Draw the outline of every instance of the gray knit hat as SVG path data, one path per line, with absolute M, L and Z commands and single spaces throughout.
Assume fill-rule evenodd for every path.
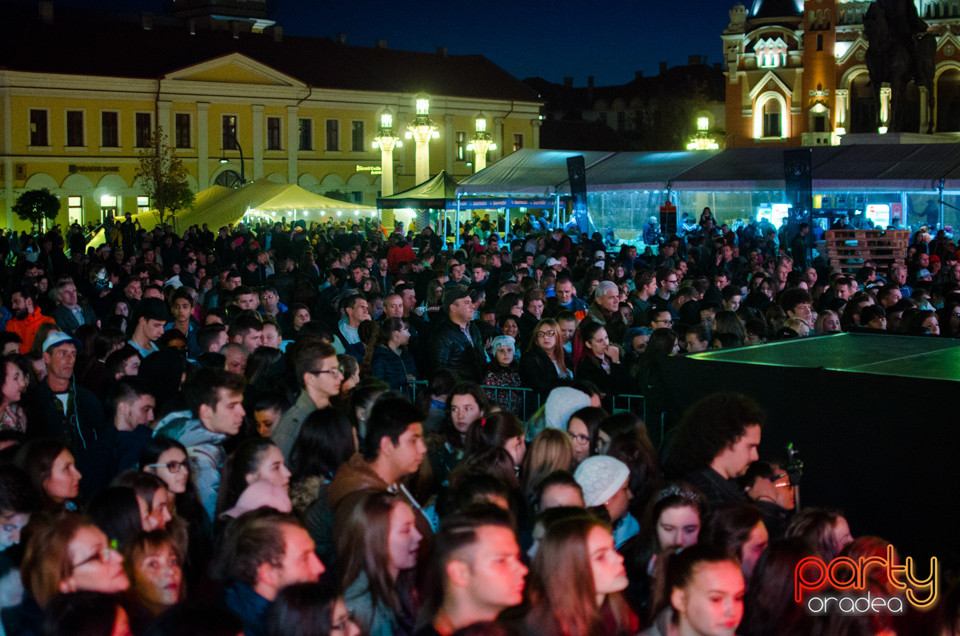
M 546 426 L 554 429 L 566 430 L 569 418 L 572 414 L 580 409 L 591 405 L 591 397 L 582 391 L 569 387 L 555 387 L 548 395 L 544 411 Z
M 581 487 L 583 492 L 584 501 L 587 507 L 593 507 L 602 505 L 615 495 L 629 478 L 629 469 L 624 463 L 617 459 L 606 455 L 598 455 L 587 458 L 575 470 L 574 478 Z

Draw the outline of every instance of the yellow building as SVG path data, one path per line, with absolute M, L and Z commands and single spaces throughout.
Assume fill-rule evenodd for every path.
M 133 182 L 139 153 L 156 126 L 164 130 L 190 173 L 190 186 L 195 192 L 214 184 L 230 185 L 262 178 L 281 183 L 295 183 L 311 191 L 373 206 L 381 190 L 382 168 L 393 170 L 393 192 L 416 185 L 416 145 L 412 140 L 393 151 L 392 166 L 381 166 L 381 151 L 374 145 L 384 113 L 392 116 L 395 135 L 401 138 L 416 114 L 417 99 L 429 98 L 429 120 L 437 129 L 429 144 L 429 174 L 445 170 L 459 179 L 473 173 L 475 158 L 469 147 L 481 112 L 496 148 L 487 152 L 489 163 L 522 147 L 539 148 L 540 103 L 534 92 L 484 57 L 388 50 L 384 42 L 373 48 L 354 47 L 328 39 L 286 37 L 276 25 L 257 33 L 228 22 L 225 29 L 200 29 L 193 20 L 140 16 L 137 20 L 111 21 L 101 14 L 55 12 L 47 2 L 40 9 L 3 9 L 8 30 L 0 54 L 0 217 L 7 227 L 26 227 L 10 209 L 18 196 L 28 189 L 48 188 L 62 200 L 59 222 L 99 223 L 105 214 L 146 211 L 150 204 Z

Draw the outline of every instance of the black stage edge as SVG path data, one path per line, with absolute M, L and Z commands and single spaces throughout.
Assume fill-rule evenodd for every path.
M 675 423 L 686 407 L 701 397 L 717 391 L 739 391 L 757 400 L 769 412 L 760 449 L 761 459 L 783 456 L 788 442 L 793 442 L 805 463 L 801 491 L 802 505 L 841 508 L 848 519 L 854 536 L 875 535 L 893 542 L 903 557 L 940 558 L 942 571 L 960 569 L 960 456 L 960 426 L 957 396 L 960 392 L 956 371 L 960 364 L 960 341 L 920 337 L 845 334 L 669 359 L 664 370 L 667 389 L 667 424 Z M 819 350 L 823 366 L 795 366 L 800 350 Z M 890 352 L 910 348 L 910 355 L 894 353 L 883 360 L 864 351 L 877 350 L 878 339 Z M 883 373 L 863 373 L 864 368 L 883 369 Z

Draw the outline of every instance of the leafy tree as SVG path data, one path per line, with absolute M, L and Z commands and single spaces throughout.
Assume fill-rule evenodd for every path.
M 30 221 L 33 228 L 41 228 L 44 219 L 56 220 L 60 210 L 60 202 L 58 197 L 45 188 L 42 189 L 30 190 L 25 192 L 18 198 L 13 207 L 13 211 L 23 220 Z
M 149 198 L 160 225 L 169 222 L 174 213 L 189 206 L 194 201 L 194 195 L 189 186 L 187 179 L 188 173 L 182 162 L 168 142 L 166 134 L 160 129 L 152 135 L 146 147 L 140 151 L 139 163 L 135 173 L 135 182 Z

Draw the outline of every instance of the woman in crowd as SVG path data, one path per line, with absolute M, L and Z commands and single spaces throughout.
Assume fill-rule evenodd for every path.
M 354 621 L 342 597 L 338 596 L 332 588 L 318 583 L 300 583 L 288 586 L 280 591 L 271 607 L 267 627 L 267 636 L 288 636 L 293 633 L 302 636 L 360 636 L 361 630 Z
M 605 327 L 594 320 L 588 320 L 582 323 L 578 332 L 582 348 L 579 359 L 576 363 L 575 374 L 575 380 L 592 382 L 606 395 L 621 393 L 625 387 L 624 373 L 619 362 L 620 352 L 618 347 L 611 345 Z M 576 343 L 575 345 L 575 360 L 576 356 Z
M 795 514 L 788 526 L 785 534 L 787 538 L 796 537 L 805 541 L 814 549 L 819 557 L 828 562 L 837 557 L 843 549 L 853 541 L 849 525 L 842 512 L 820 508 L 805 508 Z
M 739 561 L 744 579 L 748 585 L 760 556 L 766 548 L 769 541 L 769 534 L 763 521 L 760 509 L 753 503 L 724 503 L 713 506 L 701 539 L 704 542 L 724 548 L 733 557 Z
M 534 327 L 526 350 L 521 358 L 519 370 L 523 386 L 533 389 L 543 400 L 550 391 L 561 383 L 572 379 L 572 361 L 563 348 L 559 325 L 553 318 L 541 320 Z
M 229 458 L 223 468 L 217 504 L 217 515 L 233 508 L 243 491 L 254 482 L 263 481 L 287 491 L 290 481 L 291 473 L 285 464 L 282 452 L 272 441 L 262 438 L 254 438 L 241 443 Z
M 526 451 L 526 446 L 523 425 L 516 416 L 508 412 L 502 412 L 493 414 L 473 422 L 468 430 L 465 442 L 465 449 L 468 456 L 477 455 L 490 448 L 501 448 L 507 451 L 512 459 L 515 471 L 519 473 Z
M 35 439 L 26 444 L 17 452 L 16 463 L 30 478 L 35 490 L 39 496 L 41 507 L 49 511 L 72 510 L 78 509 L 74 501 L 78 497 L 81 474 L 77 469 L 72 454 L 62 442 L 49 439 Z
M 21 572 L 25 595 L 21 605 L 4 614 L 3 621 L 6 632 L 10 634 L 39 634 L 41 612 L 57 595 L 85 591 L 113 594 L 128 590 L 129 582 L 122 564 L 123 557 L 109 545 L 107 536 L 88 518 L 75 513 L 62 512 L 50 514 L 40 514 L 30 521 L 29 536 L 21 565 Z
M 531 608 L 524 621 L 524 634 L 557 636 L 620 635 L 635 634 L 639 623 L 620 594 L 627 587 L 628 581 L 622 558 L 616 551 L 609 525 L 589 515 L 584 514 L 559 520 L 547 526 L 544 538 L 540 542 L 527 579 Z
M 464 454 L 466 433 L 473 422 L 483 418 L 490 409 L 484 391 L 480 386 L 470 382 L 461 382 L 454 386 L 447 398 L 447 417 L 443 422 L 440 438 L 432 438 L 428 440 L 428 456 L 433 472 L 434 486 L 444 486 L 449 474 L 463 458 Z
M 670 556 L 666 564 L 663 598 L 658 601 L 662 607 L 653 626 L 643 632 L 643 636 L 667 636 L 672 633 L 687 636 L 734 636 L 743 616 L 745 587 L 743 578 L 738 562 L 721 548 L 708 545 L 696 545 Z
M 364 494 L 351 508 L 348 517 L 338 521 L 336 529 L 338 561 L 341 565 L 341 581 L 345 602 L 364 634 L 371 636 L 409 636 L 413 633 L 416 614 L 414 587 L 414 569 L 417 565 L 417 553 L 422 537 L 416 526 L 415 513 L 409 505 L 393 494 L 381 491 Z
M 182 566 L 183 559 L 178 544 L 171 535 L 161 529 L 150 532 L 143 532 L 136 535 L 129 541 L 124 551 L 124 566 L 131 585 L 130 593 L 136 603 L 143 607 L 151 618 L 157 616 L 180 601 L 184 595 L 184 586 Z
M 567 432 L 572 440 L 575 453 L 575 463 L 579 464 L 592 455 L 599 454 L 601 445 L 600 438 L 600 426 L 607 416 L 606 411 L 598 407 L 583 407 L 572 414 L 567 424 Z
M 416 379 L 417 371 L 413 357 L 407 350 L 411 335 L 407 324 L 402 318 L 387 318 L 375 328 L 373 337 L 367 345 L 362 370 L 365 377 L 373 376 L 387 382 L 392 391 L 408 391 L 412 380 Z
M 574 465 L 575 457 L 575 451 L 570 436 L 565 432 L 557 429 L 547 428 L 537 434 L 528 446 L 524 459 L 524 466 L 522 470 L 525 500 L 531 502 L 543 479 L 559 470 L 566 471 L 571 471 Z
M 4 370 L 3 383 L 0 387 L 0 430 L 11 431 L 26 433 L 27 427 L 27 420 L 25 410 L 20 406 L 20 401 L 30 383 L 31 371 L 22 357 L 14 354 L 0 358 L 0 364 Z

